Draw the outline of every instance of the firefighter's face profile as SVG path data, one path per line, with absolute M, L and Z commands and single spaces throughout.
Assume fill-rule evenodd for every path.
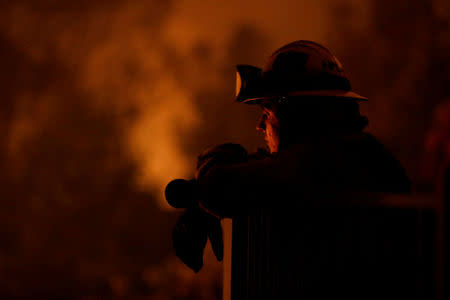
M 276 153 L 279 149 L 280 134 L 279 136 L 280 127 L 278 119 L 275 114 L 274 110 L 263 106 L 262 109 L 263 109 L 262 114 L 257 126 L 257 130 L 263 132 L 265 137 L 265 141 L 271 153 Z

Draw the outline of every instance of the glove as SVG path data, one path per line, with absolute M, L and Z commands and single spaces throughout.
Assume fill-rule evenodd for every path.
M 178 208 L 182 207 L 186 207 L 185 212 L 180 216 L 172 233 L 173 243 L 176 255 L 190 268 L 196 273 L 199 272 L 203 265 L 203 255 L 207 240 L 209 238 L 214 253 L 218 261 L 223 261 L 223 233 L 219 218 L 203 209 L 198 204 L 198 199 L 196 185 L 196 180 L 189 181 L 177 179 L 168 184 L 165 191 L 167 201 L 173 206 Z M 198 156 L 196 177 L 194 178 L 198 179 L 203 176 L 214 166 L 218 164 L 231 164 L 247 161 L 247 152 L 242 146 L 237 144 L 228 143 L 206 149 Z
M 202 224 L 198 209 L 186 209 L 186 211 L 180 217 L 177 222 L 172 233 L 173 245 L 175 250 L 175 254 L 190 268 L 196 273 L 203 267 L 203 253 L 207 240 L 207 233 L 204 224 Z
M 252 160 L 258 160 L 266 158 L 271 156 L 270 152 L 267 149 L 263 148 L 258 148 L 256 151 L 256 152 L 249 154 L 248 157 L 247 157 L 249 161 Z
M 215 217 L 205 212 L 198 207 L 188 208 L 180 217 L 177 222 L 172 234 L 173 243 L 176 255 L 190 268 L 196 273 L 203 267 L 203 255 L 207 240 L 209 237 L 213 251 L 218 261 L 223 261 L 223 249 L 222 228 L 219 220 Z
M 222 164 L 224 165 L 245 162 L 248 160 L 248 155 L 246 149 L 242 146 L 238 144 L 230 143 L 226 143 L 220 145 L 209 148 L 205 150 L 198 156 L 197 165 L 197 170 L 195 178 L 198 179 L 203 176 L 214 166 Z

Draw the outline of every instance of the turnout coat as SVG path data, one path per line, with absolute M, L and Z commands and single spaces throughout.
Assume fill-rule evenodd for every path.
M 211 167 L 199 179 L 201 193 L 200 202 L 204 209 L 218 216 L 233 218 L 232 289 L 232 299 L 332 299 L 336 297 L 346 299 L 415 299 L 422 287 L 418 286 L 421 265 L 417 265 L 415 236 L 405 236 L 395 228 L 399 228 L 398 214 L 376 209 L 369 209 L 360 203 L 375 203 L 384 193 L 409 193 L 411 184 L 400 163 L 371 134 L 361 133 L 349 136 L 334 136 L 293 145 L 273 155 L 251 158 L 247 161 L 233 164 L 218 164 Z M 410 226 L 413 222 L 399 226 Z

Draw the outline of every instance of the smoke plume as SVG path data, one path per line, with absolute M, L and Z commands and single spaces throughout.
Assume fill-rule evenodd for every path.
M 199 297 L 202 285 L 209 285 L 207 299 L 218 298 L 220 266 L 207 259 L 205 275 L 196 280 L 185 273 L 171 252 L 170 235 L 177 213 L 159 208 L 166 208 L 162 194 L 165 184 L 176 177 L 190 178 L 194 172 L 196 155 L 207 146 L 231 141 L 241 143 L 250 151 L 262 145 L 262 139 L 254 132 L 259 114 L 258 108 L 233 103 L 235 64 L 252 64 L 261 66 L 272 51 L 286 43 L 300 39 L 314 40 L 328 46 L 341 60 L 354 88 L 370 100 L 365 110 L 369 116 L 370 128 L 405 165 L 410 176 L 414 179 L 425 133 L 432 122 L 434 108 L 450 97 L 450 38 L 448 1 L 327 0 L 313 1 L 238 1 L 164 0 L 30 1 L 0 1 L 0 60 L 1 64 L 0 149 L 0 268 L 0 297 L 5 299 L 26 296 L 80 299 L 84 296 L 153 296 L 159 299 Z M 181 282 L 185 288 L 175 293 L 168 278 Z

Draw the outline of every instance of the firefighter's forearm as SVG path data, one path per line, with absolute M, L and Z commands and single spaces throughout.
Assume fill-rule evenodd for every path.
M 206 208 L 222 216 L 228 216 L 245 212 L 254 207 L 258 207 L 272 205 L 283 190 L 289 189 L 292 182 L 304 182 L 307 186 L 308 178 L 302 178 L 303 174 L 298 171 L 297 162 L 275 157 L 240 164 L 216 166 L 209 171 L 206 175 L 199 179 L 199 183 L 202 194 L 200 200 Z

